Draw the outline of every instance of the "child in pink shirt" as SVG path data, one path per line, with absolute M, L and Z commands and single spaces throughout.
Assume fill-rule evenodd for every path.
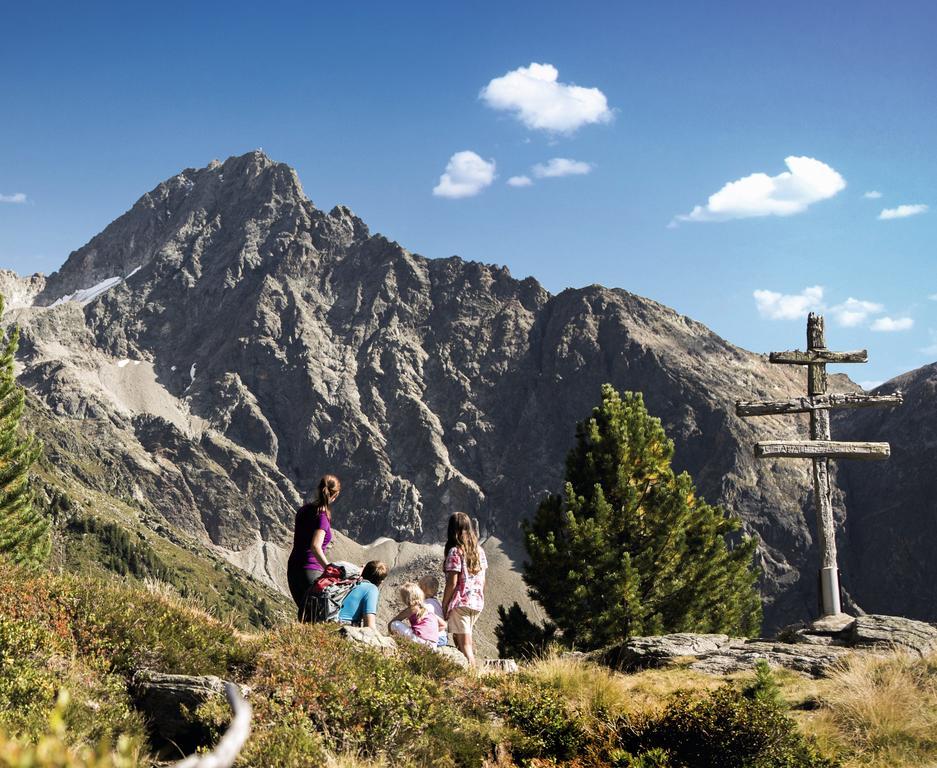
M 405 606 L 394 618 L 389 625 L 389 631 L 393 634 L 398 634 L 433 648 L 437 646 L 441 629 L 445 629 L 446 622 L 427 606 L 425 595 L 416 582 L 408 582 L 401 587 L 399 593 L 401 601 Z

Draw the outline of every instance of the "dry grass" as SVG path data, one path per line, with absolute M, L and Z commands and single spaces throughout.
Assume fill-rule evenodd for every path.
M 920 768 L 937 765 L 937 655 L 922 659 L 912 655 L 897 653 L 884 657 L 858 655 L 850 657 L 825 681 L 819 696 L 820 708 L 802 721 L 805 729 L 815 735 L 823 743 L 833 746 L 848 768 Z
M 660 708 L 671 694 L 679 690 L 709 691 L 719 687 L 723 679 L 679 668 L 653 670 L 627 675 L 614 672 L 605 667 L 575 658 L 551 654 L 529 664 L 524 669 L 531 677 L 561 692 L 564 698 L 575 711 L 587 717 L 604 719 L 610 716 L 644 713 Z
M 886 656 L 857 655 L 848 657 L 827 679 L 814 680 L 789 671 L 774 670 L 781 694 L 802 730 L 816 739 L 825 753 L 839 755 L 845 768 L 937 768 L 937 654 L 926 658 L 897 653 Z M 576 659 L 550 655 L 525 667 L 526 674 L 560 691 L 573 709 L 588 719 L 606 719 L 610 716 L 646 713 L 661 709 L 670 695 L 679 690 L 705 692 L 720 687 L 727 678 L 711 676 L 676 667 L 625 675 Z M 751 678 L 751 673 L 741 673 L 728 679 L 745 680 Z

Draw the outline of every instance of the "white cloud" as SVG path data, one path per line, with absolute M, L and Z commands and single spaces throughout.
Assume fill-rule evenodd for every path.
M 884 309 L 884 305 L 877 303 L 850 297 L 841 304 L 831 307 L 830 311 L 839 325 L 846 327 L 854 327 L 860 325 L 871 315 L 881 313 Z
M 606 96 L 597 88 L 586 88 L 558 81 L 558 70 L 551 64 L 532 63 L 527 67 L 521 67 L 491 81 L 480 91 L 480 98 L 491 108 L 510 112 L 530 129 L 569 134 L 586 124 L 607 123 L 612 119 L 612 112 L 608 106 Z
M 432 191 L 435 196 L 457 199 L 476 195 L 483 189 L 490 185 L 494 181 L 496 165 L 494 160 L 486 161 L 473 151 L 459 151 L 452 155 L 437 185 Z
M 936 293 L 928 296 L 928 299 L 932 301 L 937 301 L 937 293 Z
M 868 391 L 875 389 L 885 382 L 878 380 L 865 380 L 857 383 L 865 390 Z
M 882 193 L 876 190 L 872 190 L 864 193 L 862 198 L 869 199 L 879 199 L 882 197 Z
M 512 176 L 507 181 L 507 185 L 514 187 L 525 187 L 530 186 L 534 183 L 528 176 L 524 175 Z
M 773 215 L 787 216 L 803 212 L 813 203 L 832 197 L 845 188 L 846 183 L 842 176 L 830 166 L 814 158 L 789 156 L 784 161 L 789 170 L 774 176 L 759 172 L 726 184 L 709 198 L 706 206 L 697 206 L 688 214 L 676 216 L 675 221 L 717 221 Z
M 887 316 L 876 319 L 872 324 L 871 331 L 888 332 L 896 332 L 908 330 L 912 328 L 914 323 L 913 319 L 909 317 L 897 318 L 893 318 Z
M 9 195 L 0 194 L 0 203 L 21 204 L 25 204 L 27 201 L 27 197 L 25 193 L 20 192 Z
M 572 175 L 584 175 L 590 173 L 593 167 L 590 163 L 564 158 L 553 158 L 545 163 L 539 163 L 534 165 L 531 170 L 534 176 L 538 178 L 554 178 Z
M 883 209 L 877 218 L 880 220 L 888 220 L 904 218 L 916 215 L 922 214 L 928 211 L 928 205 L 924 204 L 903 204 L 895 208 L 887 209 Z
M 812 286 L 804 289 L 801 293 L 787 295 L 768 290 L 755 290 L 753 293 L 759 313 L 764 317 L 771 319 L 796 319 L 805 317 L 811 311 L 822 310 L 823 306 L 822 302 L 824 291 L 823 286 Z

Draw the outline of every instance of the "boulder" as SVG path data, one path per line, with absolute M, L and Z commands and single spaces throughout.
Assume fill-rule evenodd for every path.
M 722 634 L 708 634 L 676 633 L 667 635 L 630 638 L 623 643 L 588 654 L 587 658 L 620 671 L 631 671 L 664 666 L 679 657 L 695 657 L 716 651 L 729 645 L 730 637 Z
M 131 690 L 136 707 L 145 714 L 149 728 L 156 744 L 169 746 L 190 753 L 201 747 L 211 744 L 211 735 L 206 727 L 196 721 L 192 715 L 198 707 L 214 698 L 225 700 L 225 682 L 216 676 L 195 676 L 168 674 L 142 669 L 135 672 L 132 679 Z M 242 694 L 246 696 L 248 691 L 242 686 Z
M 879 615 L 858 616 L 845 633 L 843 641 L 853 648 L 870 648 L 876 650 L 904 650 L 923 656 L 937 650 L 937 627 L 929 623 L 895 616 Z
M 350 641 L 376 650 L 386 656 L 396 655 L 398 646 L 395 638 L 381 634 L 378 630 L 365 627 L 357 627 L 346 625 L 340 628 L 340 634 Z M 468 668 L 468 661 L 464 655 L 451 645 L 435 648 L 435 652 L 444 656 L 455 664 L 463 668 Z
M 821 677 L 826 675 L 832 665 L 849 653 L 849 649 L 841 647 L 766 641 L 754 641 L 750 642 L 734 642 L 730 645 L 701 655 L 688 668 L 711 674 L 722 675 L 753 669 L 759 660 L 764 660 L 773 666 L 786 668 L 813 677 Z
M 436 647 L 436 652 L 444 656 L 452 662 L 464 669 L 468 669 L 468 660 L 464 655 L 453 646 L 446 645 L 448 646 Z
M 680 658 L 695 657 L 689 669 L 720 675 L 751 669 L 762 659 L 773 665 L 816 677 L 825 676 L 834 664 L 850 653 L 881 653 L 899 651 L 911 652 L 923 656 L 937 651 L 937 625 L 901 617 L 878 615 L 861 615 L 857 617 L 839 614 L 819 619 L 809 624 L 790 626 L 781 631 L 778 638 L 752 640 L 732 639 L 725 635 L 682 633 L 668 635 L 632 638 L 617 645 L 580 656 L 621 671 L 628 671 L 665 666 Z
M 358 643 L 376 650 L 386 656 L 392 656 L 396 654 L 397 648 L 395 640 L 389 636 L 383 635 L 377 630 L 366 627 L 356 627 L 347 625 L 340 628 L 340 634 L 347 639 L 355 643 Z

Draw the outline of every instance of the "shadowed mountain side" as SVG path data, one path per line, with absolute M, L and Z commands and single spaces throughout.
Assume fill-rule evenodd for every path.
M 904 405 L 891 409 L 870 409 L 837 414 L 833 422 L 834 434 L 843 434 L 843 439 L 890 441 L 892 450 L 891 459 L 881 462 L 841 462 L 839 471 L 848 510 L 846 533 L 849 549 L 855 562 L 862 565 L 852 571 L 853 595 L 866 610 L 914 617 L 931 621 L 937 620 L 937 564 L 933 555 L 937 538 L 937 374 L 937 364 L 930 364 L 893 379 L 874 390 L 879 395 L 899 389 L 906 395 Z

